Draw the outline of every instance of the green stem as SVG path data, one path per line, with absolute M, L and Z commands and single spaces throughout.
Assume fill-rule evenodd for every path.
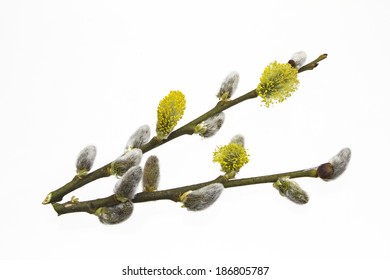
M 281 177 L 287 176 L 291 178 L 307 177 L 311 177 L 313 178 L 318 177 L 317 171 L 317 167 L 313 168 L 290 172 L 254 177 L 240 179 L 228 180 L 224 176 L 220 176 L 213 180 L 201 183 L 175 188 L 153 192 L 141 192 L 137 194 L 131 202 L 136 203 L 163 200 L 170 200 L 176 202 L 180 202 L 180 196 L 184 193 L 191 190 L 195 190 L 214 183 L 222 183 L 225 188 L 237 187 L 242 186 L 256 184 L 272 183 L 276 181 Z M 62 204 L 56 203 L 53 204 L 54 210 L 60 215 L 77 212 L 86 212 L 92 214 L 94 214 L 99 208 L 113 206 L 122 203 L 116 199 L 115 195 L 110 196 L 105 198 L 81 202 L 67 202 Z

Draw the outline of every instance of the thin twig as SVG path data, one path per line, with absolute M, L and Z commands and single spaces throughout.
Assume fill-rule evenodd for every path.
M 301 67 L 298 71 L 298 73 L 300 73 L 308 70 L 312 70 L 316 67 L 317 67 L 319 62 L 327 58 L 328 55 L 327 54 L 323 54 L 318 57 L 318 58 L 311 62 Z
M 307 177 L 311 177 L 313 178 L 318 177 L 317 172 L 317 167 L 313 168 L 290 172 L 254 177 L 231 180 L 227 180 L 225 176 L 220 176 L 213 180 L 197 184 L 153 192 L 141 192 L 137 194 L 132 201 L 134 203 L 162 200 L 170 200 L 176 202 L 180 202 L 180 196 L 184 193 L 191 190 L 195 190 L 214 183 L 219 183 L 223 184 L 225 188 L 229 188 L 257 184 L 271 183 L 277 181 L 278 178 L 287 176 L 291 178 Z M 111 196 L 104 198 L 80 202 L 72 202 L 70 201 L 62 204 L 58 203 L 54 203 L 53 206 L 58 215 L 69 214 L 67 213 L 84 212 L 94 214 L 99 208 L 113 206 L 122 202 L 117 200 L 115 195 L 111 195 Z

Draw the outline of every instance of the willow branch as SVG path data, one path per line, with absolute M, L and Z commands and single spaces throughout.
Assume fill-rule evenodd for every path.
M 249 185 L 257 184 L 272 183 L 276 181 L 281 177 L 287 176 L 291 178 L 307 177 L 311 177 L 313 178 L 318 177 L 317 171 L 317 167 L 296 171 L 262 176 L 231 180 L 227 180 L 225 176 L 220 176 L 213 180 L 197 184 L 153 192 L 141 192 L 137 194 L 131 202 L 136 203 L 163 200 L 170 200 L 176 202 L 180 202 L 180 196 L 187 191 L 199 189 L 213 183 L 219 183 L 223 184 L 225 188 L 239 187 Z M 62 204 L 58 203 L 54 203 L 53 206 L 54 210 L 60 215 L 78 212 L 84 212 L 94 214 L 100 207 L 108 207 L 116 205 L 122 202 L 118 201 L 115 195 L 111 195 L 111 196 L 104 198 L 80 202 L 72 202 L 70 201 Z
M 223 111 L 244 101 L 257 97 L 256 89 L 249 92 L 233 100 L 219 102 L 215 107 L 187 124 L 175 130 L 169 135 L 167 139 L 160 140 L 154 137 L 146 144 L 141 147 L 141 150 L 145 153 L 174 139 L 184 135 L 190 135 L 194 133 L 195 126 L 205 120 Z M 76 177 L 71 181 L 62 187 L 48 194 L 42 204 L 47 204 L 61 201 L 65 195 L 95 180 L 106 177 L 111 176 L 110 170 L 111 162 L 81 178 Z
M 235 99 L 228 101 L 224 101 L 218 102 L 216 106 L 202 115 L 183 126 L 171 132 L 167 139 L 159 140 L 155 137 L 151 139 L 148 143 L 141 147 L 141 150 L 145 153 L 178 137 L 185 135 L 192 135 L 196 126 L 200 123 L 217 114 L 228 109 L 229 108 L 249 99 L 255 98 L 258 96 L 255 89 Z
M 154 137 L 147 143 L 141 147 L 142 152 L 145 153 L 172 140 L 184 135 L 192 135 L 196 126 L 203 121 L 238 104 L 250 99 L 256 98 L 258 96 L 256 90 L 254 89 L 243 95 L 232 100 L 218 102 L 216 106 L 210 110 L 181 127 L 171 132 L 167 139 L 160 140 L 156 137 Z M 80 178 L 75 176 L 71 182 L 69 182 L 62 187 L 54 191 L 50 192 L 42 203 L 47 204 L 61 201 L 65 195 L 70 193 L 87 184 L 98 179 L 110 176 L 110 170 L 111 162 Z M 323 54 L 313 61 L 301 67 L 298 72 L 302 72 L 308 70 L 312 70 L 317 66 L 319 62 L 327 57 L 327 54 Z
M 111 176 L 110 169 L 111 163 L 108 164 L 90 173 L 86 176 L 79 178 L 81 177 L 75 176 L 70 182 L 66 184 L 62 187 L 52 192 L 50 192 L 42 203 L 45 204 L 61 201 L 65 195 L 89 183 L 98 179 Z
M 327 58 L 327 54 L 323 54 L 318 57 L 318 58 L 311 62 L 301 67 L 298 71 L 298 73 L 300 73 L 308 70 L 312 70 L 316 67 L 318 66 L 319 62 Z

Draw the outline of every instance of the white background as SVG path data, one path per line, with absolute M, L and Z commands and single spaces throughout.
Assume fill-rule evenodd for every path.
M 390 12 L 386 1 L 48 1 L 8 1 L 0 0 L 0 85 L 1 163 L 0 190 L 1 204 L 0 249 L 1 271 L 13 280 L 22 276 L 38 276 L 42 279 L 69 279 L 72 275 L 93 276 L 97 279 L 121 279 L 121 268 L 145 266 L 151 268 L 174 267 L 214 269 L 218 266 L 271 266 L 268 279 L 328 279 L 332 277 L 368 276 L 385 280 L 390 257 L 389 198 L 388 162 L 389 152 L 388 120 L 389 116 L 389 50 L 388 31 Z M 226 190 L 214 206 L 204 212 L 192 213 L 169 201 L 136 204 L 132 217 L 124 224 L 104 227 L 94 216 L 82 213 L 57 217 L 51 206 L 40 204 L 47 193 L 63 185 L 74 176 L 76 155 L 85 145 L 94 144 L 99 149 L 94 167 L 100 167 L 120 155 L 128 138 L 139 125 L 148 124 L 154 131 L 158 101 L 171 90 L 181 90 L 187 97 L 187 109 L 180 126 L 214 106 L 217 101 L 215 96 L 224 77 L 232 70 L 238 71 L 241 78 L 236 97 L 256 87 L 264 67 L 272 61 L 286 62 L 292 53 L 301 50 L 307 51 L 309 62 L 324 52 L 330 55 L 314 70 L 300 74 L 301 87 L 290 99 L 269 109 L 260 106 L 260 99 L 250 100 L 226 111 L 226 122 L 214 138 L 202 140 L 197 136 L 184 136 L 150 152 L 158 156 L 162 165 L 161 188 L 169 188 L 210 180 L 221 174 L 218 165 L 211 162 L 215 146 L 225 144 L 237 133 L 245 135 L 251 159 L 236 178 L 241 178 L 312 167 L 325 162 L 342 148 L 351 147 L 352 157 L 347 173 L 334 182 L 324 182 L 318 179 L 302 179 L 298 181 L 311 197 L 306 206 L 295 205 L 278 194 L 271 184 L 250 186 Z M 73 193 L 83 201 L 112 194 L 115 178 L 108 178 L 90 184 Z M 210 275 L 191 279 L 211 279 L 217 277 Z

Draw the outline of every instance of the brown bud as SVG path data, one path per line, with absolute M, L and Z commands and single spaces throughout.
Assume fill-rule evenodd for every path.
M 329 180 L 333 178 L 334 168 L 333 170 L 333 165 L 330 163 L 325 163 L 318 166 L 317 171 L 318 177 L 319 177 L 324 180 Z
M 290 59 L 288 62 L 292 67 L 296 68 L 296 62 L 294 60 Z

